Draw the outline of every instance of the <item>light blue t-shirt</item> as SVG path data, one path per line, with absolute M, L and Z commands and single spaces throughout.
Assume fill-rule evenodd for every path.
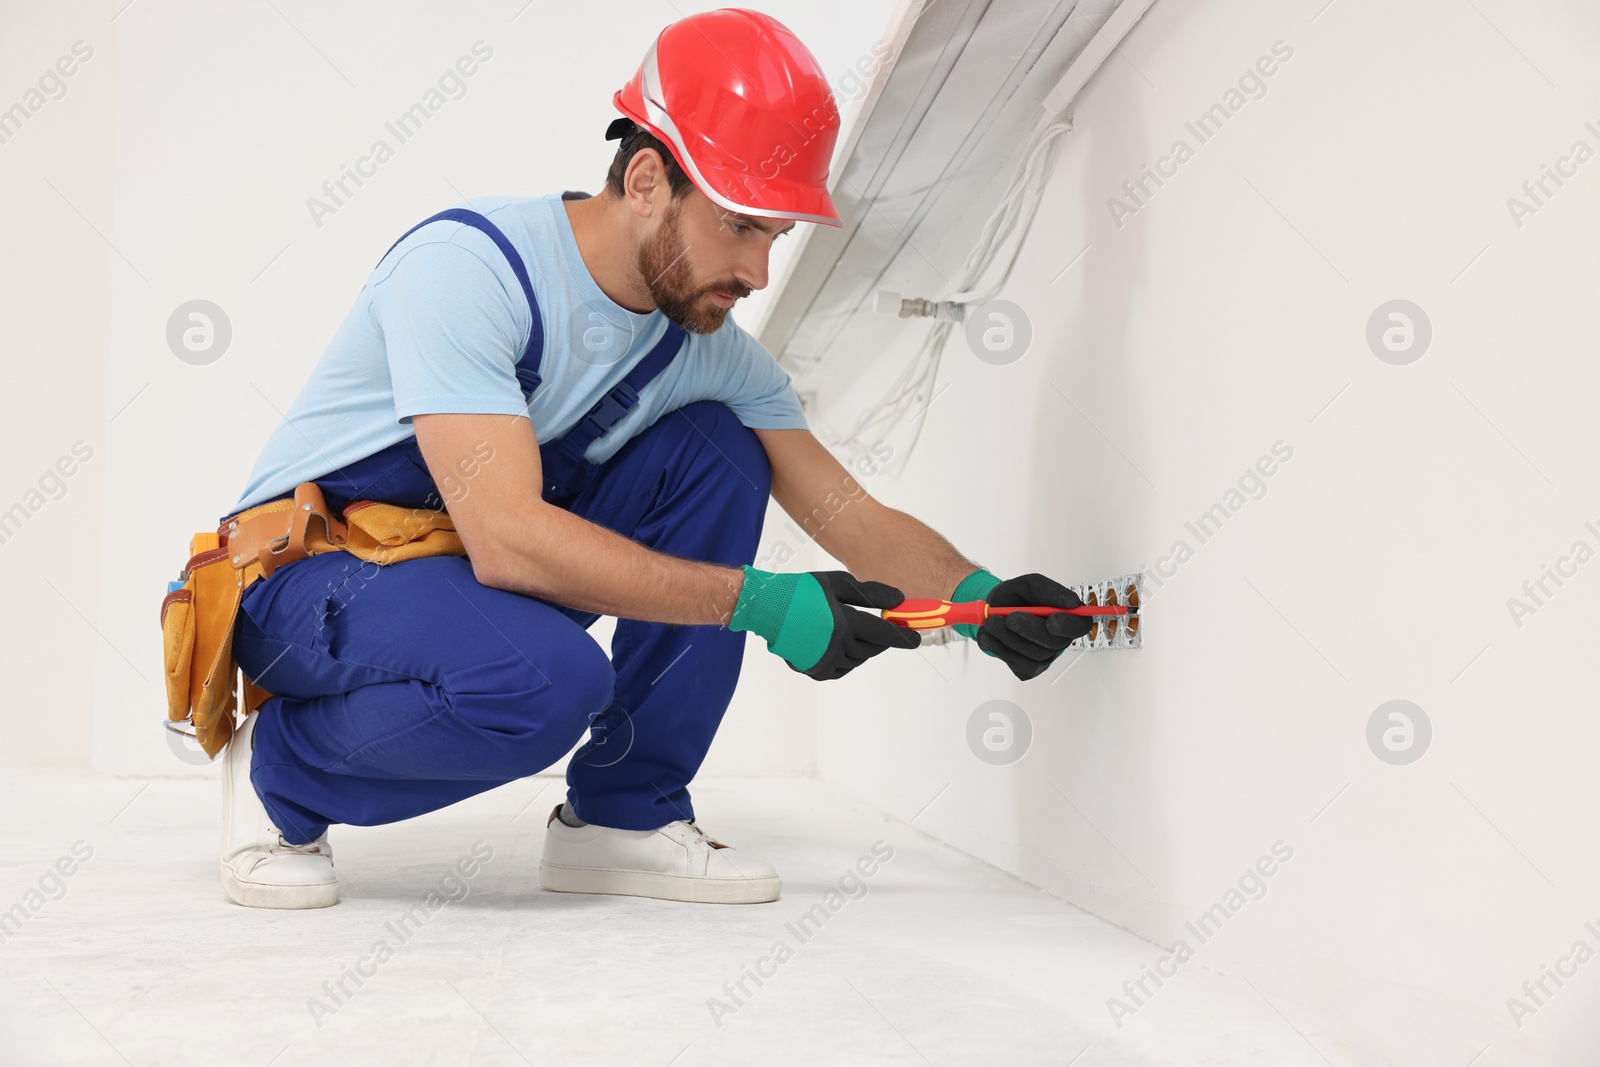
M 656 344 L 669 325 L 661 311 L 636 315 L 609 299 L 596 284 L 581 257 L 560 193 L 542 197 L 491 197 L 456 205 L 484 214 L 505 234 L 524 261 L 543 319 L 542 385 L 526 403 L 514 370 L 533 329 L 530 309 L 513 269 L 491 238 L 475 227 L 451 221 L 433 222 L 407 237 L 380 262 L 256 462 L 247 486 L 229 514 L 286 493 L 411 436 L 411 416 L 432 413 L 485 413 L 529 417 L 540 443 L 564 434 Z M 745 426 L 770 430 L 807 427 L 789 376 L 765 349 L 730 318 L 714 334 L 689 334 L 676 357 L 640 392 L 637 405 L 586 451 L 589 461 L 602 463 L 659 416 L 699 400 L 725 401 Z

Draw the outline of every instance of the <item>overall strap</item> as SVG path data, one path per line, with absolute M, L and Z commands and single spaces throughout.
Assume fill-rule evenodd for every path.
M 681 327 L 669 322 L 664 334 L 648 354 L 627 373 L 625 377 L 596 402 L 581 420 L 560 439 L 561 449 L 576 461 L 584 461 L 588 446 L 607 432 L 636 405 L 640 391 L 666 367 L 680 350 L 687 334 Z
M 379 260 L 379 265 L 395 247 L 420 228 L 436 221 L 453 221 L 473 227 L 483 232 L 496 244 L 511 266 L 530 308 L 532 325 L 528 345 L 516 365 L 516 374 L 524 396 L 529 402 L 542 381 L 539 371 L 542 354 L 544 333 L 541 313 L 523 260 L 504 233 L 482 214 L 467 209 L 451 208 L 440 212 L 422 221 L 402 235 Z

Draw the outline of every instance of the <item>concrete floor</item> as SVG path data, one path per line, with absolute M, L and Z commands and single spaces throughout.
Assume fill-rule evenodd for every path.
M 335 827 L 332 838 L 344 887 L 338 907 L 283 914 L 235 908 L 222 898 L 216 871 L 219 783 L 215 777 L 141 779 L 17 771 L 0 773 L 0 809 L 11 814 L 0 850 L 0 909 L 21 903 L 26 921 L 0 935 L 0 1064 L 238 1064 L 257 1067 L 321 1064 L 798 1064 L 1259 1064 L 1279 1067 L 1350 1062 L 1306 1019 L 1291 1027 L 1244 982 L 1192 966 L 1119 1030 L 1107 1013 L 1107 998 L 1159 952 L 1150 944 L 807 779 L 723 779 L 696 783 L 700 821 L 714 836 L 774 861 L 785 881 L 782 899 L 767 905 L 715 906 L 543 893 L 536 882 L 544 819 L 564 788 L 557 777 L 529 778 L 420 819 L 379 828 Z M 893 857 L 831 899 L 826 895 L 876 843 Z

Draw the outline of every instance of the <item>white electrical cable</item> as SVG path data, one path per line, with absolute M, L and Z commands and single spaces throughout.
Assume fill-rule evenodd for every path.
M 963 285 L 974 286 L 995 257 L 999 249 L 1014 231 L 1018 234 L 1005 269 L 1000 278 L 986 290 L 967 289 L 947 296 L 942 299 L 970 304 L 991 298 L 1003 288 L 1019 256 L 1021 246 L 1043 197 L 1043 180 L 1047 168 L 1036 166 L 1058 136 L 1073 129 L 1070 120 L 1049 125 L 1039 132 L 1014 181 L 986 223 L 979 243 L 969 255 L 963 278 Z M 1017 199 L 1019 195 L 1031 189 L 1024 199 Z
M 1041 201 L 1049 170 L 1049 150 L 1062 134 L 1073 130 L 1071 117 L 1048 116 L 1034 131 L 1015 175 L 980 231 L 979 238 L 965 260 L 956 290 L 942 300 L 960 303 L 974 303 L 992 298 L 1006 285 Z M 932 324 L 912 360 L 879 402 L 862 413 L 848 436 L 836 443 L 858 452 L 866 451 L 865 435 L 882 426 L 880 438 L 894 431 L 917 407 L 924 411 L 933 398 L 927 395 L 934 384 L 953 323 L 942 318 Z M 976 287 L 1014 233 L 1005 267 L 995 282 L 982 290 Z M 920 421 L 908 447 L 888 467 L 898 477 L 921 435 Z

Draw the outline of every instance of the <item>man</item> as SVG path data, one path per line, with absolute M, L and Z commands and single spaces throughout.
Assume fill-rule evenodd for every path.
M 297 559 L 247 588 L 233 631 L 239 669 L 272 696 L 240 725 L 225 753 L 222 880 L 229 899 L 251 907 L 326 907 L 338 899 L 327 826 L 385 824 L 433 810 L 548 767 L 591 732 L 569 764 L 567 797 L 550 815 L 539 876 L 544 889 L 730 903 L 776 900 L 781 883 L 772 866 L 709 838 L 696 824 L 688 790 L 734 691 L 747 630 L 801 673 L 834 680 L 886 648 L 916 648 L 920 637 L 875 613 L 913 596 L 1077 606 L 1073 593 L 1037 574 L 1002 583 L 920 522 L 867 496 L 808 430 L 787 374 L 727 314 L 737 299 L 766 285 L 769 248 L 799 222 L 840 225 L 825 185 L 839 114 L 817 61 L 781 23 L 754 12 L 724 8 L 667 26 L 615 102 L 624 115 L 606 133 L 621 140 L 602 194 L 481 199 L 418 224 L 386 253 L 259 461 L 234 514 L 315 481 L 335 513 L 360 499 L 448 511 L 466 551 L 375 566 L 339 550 Z M 769 495 L 803 524 L 833 493 L 852 497 L 815 535 L 850 571 L 779 575 L 751 568 Z M 1023 679 L 1036 676 L 1089 625 L 1084 618 L 1017 614 L 965 630 Z M 585 630 L 602 613 L 618 619 L 610 660 Z

